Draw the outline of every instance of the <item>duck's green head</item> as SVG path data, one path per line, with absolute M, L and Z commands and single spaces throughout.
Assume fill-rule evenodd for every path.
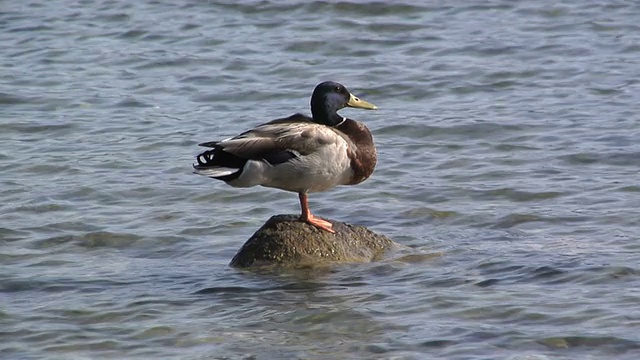
M 311 109 L 314 121 L 318 123 L 330 126 L 334 126 L 340 124 L 344 119 L 337 114 L 337 111 L 345 107 L 349 107 L 374 110 L 378 108 L 370 103 L 360 99 L 349 92 L 346 87 L 336 82 L 328 81 L 318 84 L 313 92 L 311 99 Z

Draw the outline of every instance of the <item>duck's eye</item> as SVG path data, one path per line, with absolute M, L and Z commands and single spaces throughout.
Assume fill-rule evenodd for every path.
M 335 89 L 336 92 L 342 92 L 343 88 L 341 86 L 337 86 Z

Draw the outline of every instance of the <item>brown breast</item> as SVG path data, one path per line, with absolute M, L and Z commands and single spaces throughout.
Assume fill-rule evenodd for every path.
M 348 185 L 352 185 L 357 184 L 367 179 L 373 172 L 375 168 L 377 160 L 377 153 L 371 132 L 363 123 L 349 119 L 340 124 L 336 129 L 343 133 L 348 138 L 350 145 L 347 154 L 351 162 L 351 167 L 353 170 L 353 176 Z

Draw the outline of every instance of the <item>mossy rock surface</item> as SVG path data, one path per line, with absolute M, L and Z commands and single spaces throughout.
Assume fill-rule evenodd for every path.
M 303 222 L 299 221 L 299 216 L 293 215 L 277 215 L 270 218 L 242 247 L 231 261 L 231 266 L 243 268 L 261 266 L 303 267 L 318 266 L 340 263 L 358 263 L 375 261 L 382 258 L 385 252 L 398 246 L 390 238 L 375 233 L 365 227 L 352 225 L 346 223 L 325 219 L 331 222 L 336 233 L 330 233 Z

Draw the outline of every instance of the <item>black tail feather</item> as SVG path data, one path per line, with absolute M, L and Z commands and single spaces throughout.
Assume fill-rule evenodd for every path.
M 241 170 L 245 165 L 248 160 L 226 152 L 220 148 L 214 148 L 214 149 L 205 151 L 196 156 L 197 165 L 193 164 L 195 169 L 203 169 L 219 167 L 230 168 Z

